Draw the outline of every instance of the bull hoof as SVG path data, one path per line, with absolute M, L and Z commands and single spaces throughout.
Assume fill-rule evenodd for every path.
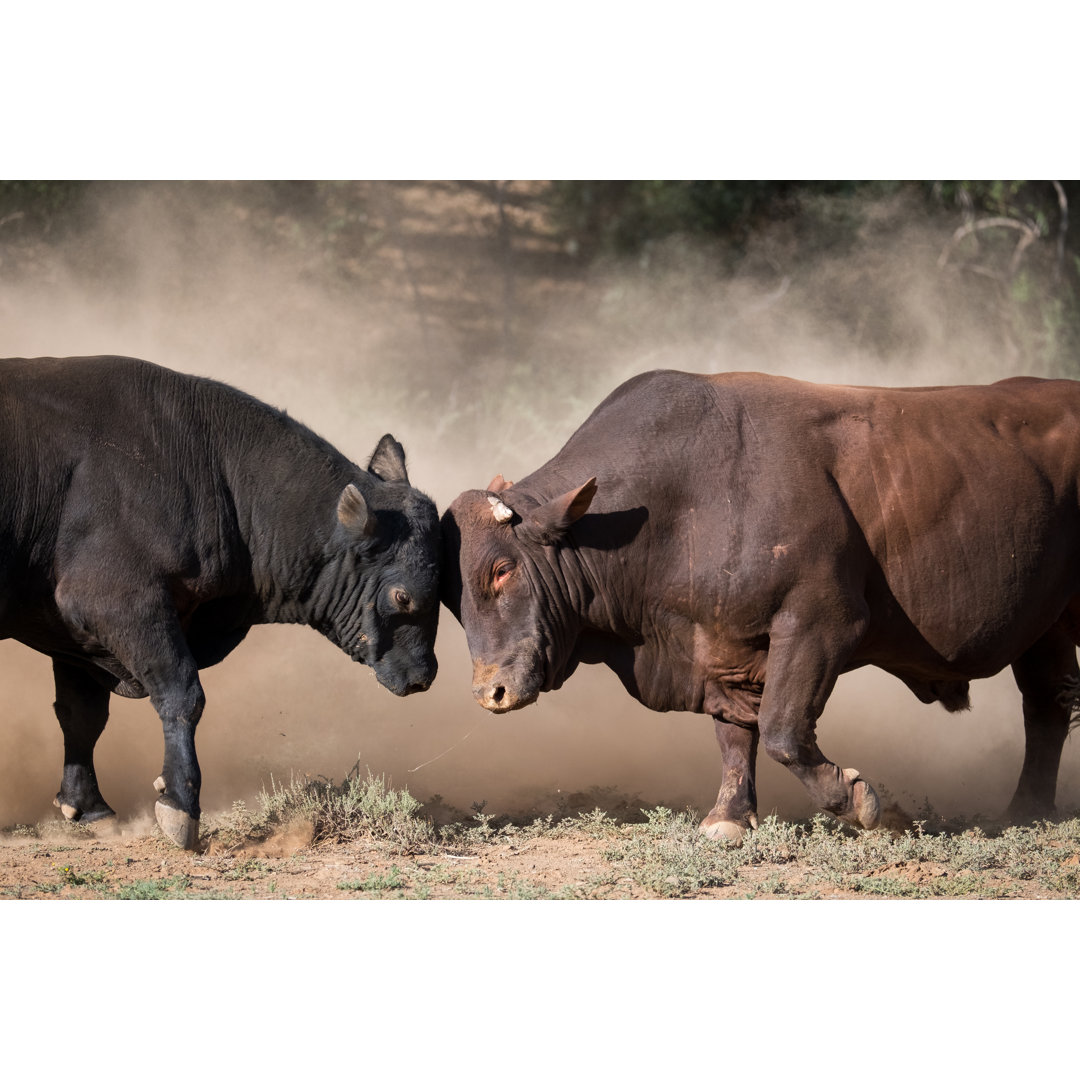
M 851 768 L 843 770 L 843 776 L 852 786 L 852 811 L 841 818 L 853 825 L 868 830 L 876 828 L 881 821 L 881 806 L 877 795 L 871 786 L 864 780 L 860 779 L 858 770 Z
M 756 817 L 751 815 L 749 819 L 749 828 L 745 825 L 735 821 L 721 819 L 713 821 L 707 817 L 700 826 L 700 831 L 710 840 L 722 841 L 736 847 L 740 847 L 749 831 L 757 825 Z
M 76 807 L 61 801 L 59 792 L 53 800 L 53 805 L 61 811 L 67 821 L 77 821 L 82 824 L 87 824 L 104 819 L 115 817 L 115 812 L 104 801 L 100 801 L 88 810 L 80 810 Z
M 183 811 L 159 800 L 155 805 L 155 816 L 162 833 L 177 846 L 186 850 L 195 850 L 198 841 L 199 821 Z

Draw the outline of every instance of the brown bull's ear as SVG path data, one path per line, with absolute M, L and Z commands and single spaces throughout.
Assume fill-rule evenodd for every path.
M 376 521 L 374 512 L 370 510 L 362 494 L 355 485 L 349 484 L 342 493 L 337 504 L 337 518 L 341 525 L 356 539 L 369 538 L 374 534 Z
M 529 524 L 538 532 L 541 543 L 548 545 L 558 542 L 570 527 L 586 513 L 597 491 L 596 477 L 589 479 L 581 486 L 551 500 L 530 513 L 528 517 Z
M 401 444 L 390 434 L 386 434 L 380 441 L 368 465 L 368 471 L 385 481 L 408 483 L 404 450 Z
M 513 482 L 505 480 L 501 473 L 495 476 L 489 484 L 486 490 L 493 493 L 498 493 L 513 486 Z

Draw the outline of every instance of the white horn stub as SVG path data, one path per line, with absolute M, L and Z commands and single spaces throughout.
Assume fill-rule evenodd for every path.
M 504 523 L 512 519 L 514 512 L 504 503 L 494 495 L 489 495 L 488 500 L 492 507 L 494 517 L 497 522 Z

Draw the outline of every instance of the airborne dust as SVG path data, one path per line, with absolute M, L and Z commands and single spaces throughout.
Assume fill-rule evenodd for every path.
M 558 241 L 538 199 L 542 183 L 514 182 L 503 189 L 501 206 L 493 186 L 445 183 L 344 185 L 322 192 L 333 214 L 299 185 L 285 192 L 262 185 L 118 185 L 94 191 L 90 224 L 69 242 L 18 247 L 0 240 L 0 356 L 123 353 L 228 382 L 289 411 L 362 465 L 388 430 L 406 446 L 411 480 L 443 508 L 464 488 L 482 487 L 498 472 L 514 480 L 545 462 L 611 389 L 634 373 L 661 366 L 697 371 L 760 370 L 824 381 L 899 384 L 987 381 L 1017 373 L 1050 374 L 993 315 L 982 292 L 937 262 L 956 220 L 929 222 L 904 200 L 844 210 L 861 215 L 854 241 L 838 248 L 806 236 L 805 220 L 827 222 L 832 209 L 826 199 L 798 226 L 781 220 L 761 228 L 739 259 L 680 242 L 658 245 L 632 261 L 583 264 Z M 615 792 L 650 803 L 711 808 L 720 774 L 710 718 L 648 711 L 632 700 L 606 669 L 581 668 L 562 690 L 519 713 L 489 716 L 470 697 L 470 663 L 461 629 L 444 610 L 438 638 L 439 676 L 429 693 L 397 700 L 314 631 L 299 627 L 258 627 L 224 663 L 202 673 L 208 701 L 198 734 L 205 812 L 219 811 L 297 773 L 342 778 L 358 761 L 419 797 L 492 812 L 554 809 L 575 792 Z M 927 800 L 942 813 L 995 813 L 1011 796 L 1023 754 L 1019 697 L 1008 675 L 972 685 L 972 711 L 954 716 L 920 703 L 888 675 L 867 669 L 842 678 L 818 727 L 823 750 L 843 767 L 854 766 L 913 813 Z M 0 731 L 0 826 L 49 819 L 63 759 L 49 660 L 14 642 L 2 642 L 0 662 L 8 714 Z M 101 790 L 123 819 L 139 819 L 151 809 L 162 752 L 160 725 L 148 702 L 116 699 L 96 756 Z M 762 755 L 759 767 L 760 812 L 802 817 L 813 811 L 800 785 Z M 1075 738 L 1067 744 L 1059 785 L 1059 807 L 1080 803 L 1080 759 Z

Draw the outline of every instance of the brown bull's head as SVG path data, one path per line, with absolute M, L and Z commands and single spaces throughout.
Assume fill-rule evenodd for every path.
M 474 668 L 473 694 L 483 707 L 498 714 L 533 703 L 541 692 L 560 685 L 581 625 L 581 589 L 575 586 L 572 552 L 565 541 L 571 526 L 586 513 L 596 492 L 595 478 L 555 498 L 543 501 L 496 478 L 487 491 L 469 490 L 458 497 L 443 516 L 442 599 L 465 629 Z

